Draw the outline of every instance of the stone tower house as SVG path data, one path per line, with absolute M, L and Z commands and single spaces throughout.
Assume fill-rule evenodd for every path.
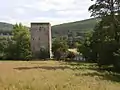
M 52 53 L 51 50 L 51 27 L 50 23 L 31 23 L 31 31 L 30 29 L 31 33 L 31 47 L 32 53 L 34 58 L 39 58 L 41 49 L 46 49 L 44 50 L 48 51 L 48 57 L 46 58 L 51 58 Z

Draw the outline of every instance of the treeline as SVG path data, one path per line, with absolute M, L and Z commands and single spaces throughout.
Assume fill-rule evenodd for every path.
M 12 31 L 8 30 L 0 30 L 0 34 L 7 35 L 12 35 Z
M 84 42 L 79 48 L 79 51 L 83 53 L 83 55 L 86 59 L 87 60 L 93 62 L 97 62 L 100 67 L 102 67 L 104 65 L 112 65 L 119 70 L 120 68 L 120 0 L 96 0 L 95 5 L 94 3 L 91 7 L 90 5 L 89 11 L 93 14 L 91 14 L 92 16 L 101 18 L 101 21 L 97 23 L 96 27 L 94 28 L 94 32 L 89 35 Z
M 31 58 L 32 57 L 30 49 L 30 36 L 29 31 L 26 27 L 21 24 L 18 24 L 14 25 L 12 32 L 12 36 L 10 37 L 4 36 L 6 37 L 2 36 L 0 38 L 0 59 L 1 59 L 8 60 L 6 59 L 13 60 L 27 60 Z

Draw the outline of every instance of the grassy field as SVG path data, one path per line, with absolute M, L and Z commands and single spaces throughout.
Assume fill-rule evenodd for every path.
M 120 74 L 111 72 L 103 71 L 98 71 L 96 64 L 82 63 L 70 63 L 51 61 L 30 61 L 26 62 L 22 61 L 14 62 L 16 61 L 0 61 L 0 90 L 120 90 Z

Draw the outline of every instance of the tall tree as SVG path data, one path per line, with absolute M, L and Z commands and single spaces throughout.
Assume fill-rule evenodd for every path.
M 114 52 L 118 52 L 116 51 L 119 50 L 120 46 L 120 0 L 96 0 L 95 5 L 94 3 L 91 7 L 90 5 L 89 11 L 93 14 L 90 15 L 96 17 L 101 18 L 101 20 L 96 26 L 94 30 L 95 30 L 93 34 L 92 40 L 92 44 L 91 44 L 93 49 L 97 52 L 97 55 L 99 64 L 114 64 L 116 60 L 115 61 Z
M 94 54 L 94 51 L 91 46 L 93 45 L 91 45 L 92 43 L 91 39 L 92 35 L 92 32 L 87 33 L 85 34 L 85 38 L 83 42 L 82 41 L 81 45 L 78 46 L 78 50 L 82 55 L 85 59 L 86 61 L 91 62 L 96 62 L 96 58 Z
M 0 59 L 5 59 L 6 58 L 5 54 L 6 56 L 6 49 L 8 46 L 8 39 L 10 38 L 4 37 L 1 36 L 0 39 Z
M 59 38 L 61 39 L 55 39 L 53 42 L 52 47 L 52 51 L 54 55 L 55 58 L 59 60 L 62 56 L 64 57 L 66 52 L 68 51 L 68 46 L 66 41 L 64 40 L 62 39 L 64 38 Z
M 13 55 L 14 59 L 19 59 L 20 60 L 25 59 L 29 59 L 31 57 L 30 44 L 30 36 L 28 28 L 24 26 L 20 23 L 21 24 L 18 24 L 14 25 L 13 30 L 13 35 L 12 40 L 14 41 L 11 41 L 8 49 L 10 49 L 9 52 L 9 56 L 12 52 L 14 56 Z
M 110 27 L 109 33 L 110 32 L 111 32 L 113 36 L 114 36 L 117 41 L 119 41 L 118 34 L 119 32 L 120 34 L 120 30 L 118 29 L 120 26 L 119 27 L 120 23 L 120 0 L 96 0 L 95 5 L 94 3 L 91 7 L 90 5 L 89 11 L 92 13 L 91 16 L 98 17 L 100 17 L 102 20 L 101 24 L 102 28 L 106 27 Z

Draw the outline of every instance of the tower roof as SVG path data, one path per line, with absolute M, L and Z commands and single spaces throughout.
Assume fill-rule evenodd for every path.
M 38 24 L 37 25 L 47 24 L 51 24 L 48 22 L 32 22 L 31 25 L 36 24 L 34 25 Z

